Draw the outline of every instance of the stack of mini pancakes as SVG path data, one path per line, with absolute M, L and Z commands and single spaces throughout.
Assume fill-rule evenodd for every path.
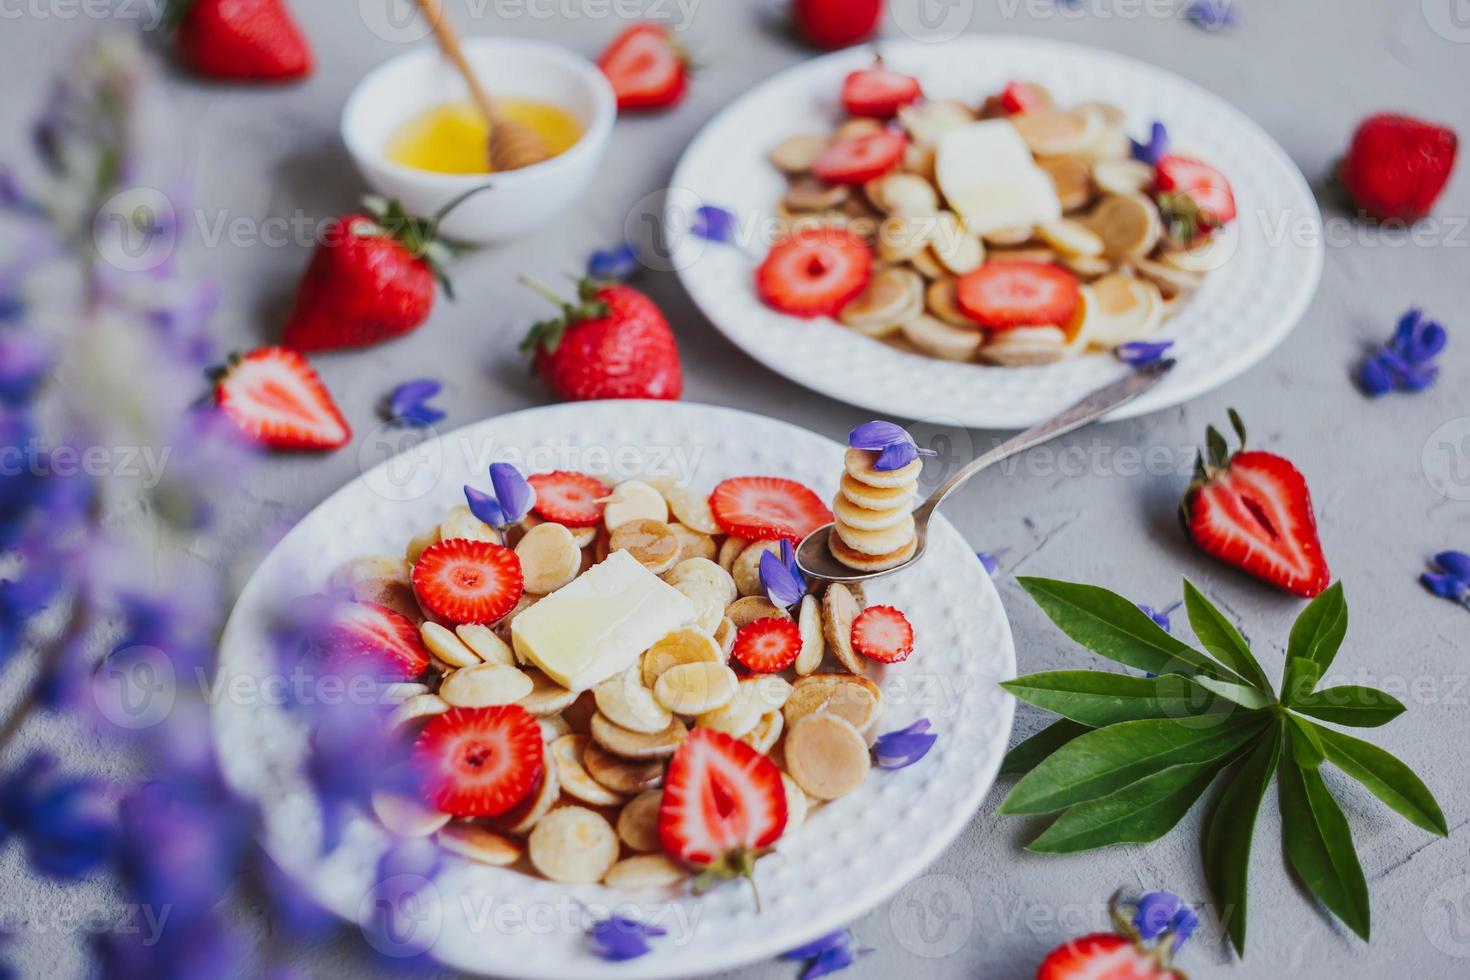
M 923 463 L 918 458 L 898 470 L 885 471 L 874 468 L 880 453 L 849 448 L 845 458 L 845 470 L 838 493 L 833 502 L 834 532 L 829 538 L 830 549 L 839 562 L 858 571 L 883 571 L 902 564 L 914 555 L 916 543 L 912 506 L 918 490 L 917 480 Z

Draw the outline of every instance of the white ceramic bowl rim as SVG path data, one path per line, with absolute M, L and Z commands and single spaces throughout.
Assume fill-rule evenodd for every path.
M 407 166 L 388 158 L 385 144 L 371 144 L 362 134 L 356 120 L 367 110 L 362 103 L 384 78 L 414 62 L 425 62 L 444 57 L 436 48 L 429 46 L 399 55 L 373 69 L 354 88 L 341 112 L 340 133 L 350 153 L 358 159 L 369 160 L 394 176 L 445 189 L 468 190 L 491 179 L 498 190 L 547 177 L 574 166 L 579 158 L 595 151 L 617 118 L 616 99 L 610 84 L 597 66 L 575 52 L 555 44 L 528 39 L 466 38 L 462 44 L 470 61 L 480 52 L 509 51 L 539 57 L 588 86 L 594 108 L 591 120 L 575 144 L 566 151 L 542 163 L 516 171 L 488 174 L 446 174 Z

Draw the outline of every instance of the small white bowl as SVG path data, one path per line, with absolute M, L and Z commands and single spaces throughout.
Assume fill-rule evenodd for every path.
M 387 158 L 387 144 L 399 127 L 432 107 L 469 98 L 465 82 L 435 47 L 426 47 L 395 58 L 374 70 L 356 86 L 343 111 L 341 129 L 343 140 L 366 181 L 381 195 L 399 199 L 410 213 L 428 218 L 465 191 L 487 184 L 491 187 L 464 201 L 445 221 L 441 229 L 448 238 L 480 245 L 504 242 L 533 231 L 570 206 L 585 190 L 604 155 L 617 113 L 615 96 L 603 73 L 591 62 L 558 46 L 529 40 L 478 38 L 464 42 L 466 57 L 489 92 L 506 97 L 535 99 L 557 105 L 577 119 L 583 134 L 567 152 L 535 166 L 498 174 L 441 174 L 405 166 Z

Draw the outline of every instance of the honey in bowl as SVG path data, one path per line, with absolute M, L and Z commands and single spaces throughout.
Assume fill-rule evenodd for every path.
M 387 155 L 395 163 L 426 171 L 450 174 L 483 174 L 492 172 L 488 153 L 490 129 L 488 122 L 472 102 L 442 104 L 421 113 L 399 127 L 388 142 Z M 507 119 L 525 125 L 542 138 L 552 158 L 572 148 L 582 135 L 579 123 L 571 114 L 552 104 L 526 99 L 502 98 L 495 101 L 496 109 Z

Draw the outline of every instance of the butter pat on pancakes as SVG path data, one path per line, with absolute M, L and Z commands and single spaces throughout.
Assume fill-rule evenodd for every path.
M 916 544 L 912 507 L 918 491 L 917 479 L 923 463 L 918 458 L 895 470 L 876 469 L 879 452 L 849 448 L 845 458 L 845 471 L 838 494 L 833 503 L 834 529 L 829 541 L 834 556 L 845 565 L 859 571 L 881 571 L 901 565 L 913 555 Z

